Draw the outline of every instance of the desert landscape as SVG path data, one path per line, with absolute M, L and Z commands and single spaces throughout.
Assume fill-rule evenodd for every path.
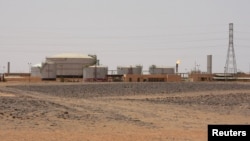
M 65 83 L 45 82 L 43 83 L 27 83 L 23 84 L 15 83 L 0 83 L 0 137 L 1 141 L 143 141 L 207 141 L 207 124 L 250 124 L 250 83 L 236 82 L 180 82 L 176 83 L 156 82 L 134 83 Z

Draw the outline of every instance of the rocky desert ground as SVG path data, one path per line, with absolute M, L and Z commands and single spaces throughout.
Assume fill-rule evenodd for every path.
M 146 82 L 144 83 L 36 83 L 16 84 L 4 83 L 0 84 L 0 140 L 3 141 L 207 141 L 207 124 L 250 124 L 250 83 L 224 82 L 182 82 L 178 83 L 152 82 Z

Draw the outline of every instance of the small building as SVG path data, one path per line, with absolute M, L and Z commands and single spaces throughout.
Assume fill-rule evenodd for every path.
M 214 75 L 213 74 L 203 73 L 192 73 L 190 74 L 189 75 L 189 80 L 194 81 L 213 81 L 214 79 Z
M 178 82 L 182 81 L 182 79 L 180 75 L 174 74 L 148 74 L 144 75 L 140 74 L 125 74 L 123 80 L 125 82 Z
M 123 80 L 123 75 L 113 74 L 108 74 L 107 77 L 107 81 L 110 82 L 122 82 Z

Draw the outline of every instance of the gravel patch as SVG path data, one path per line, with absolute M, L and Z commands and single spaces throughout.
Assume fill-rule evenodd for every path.
M 213 82 L 191 83 L 184 82 L 178 83 L 150 82 L 144 83 L 93 83 L 83 84 L 64 84 L 42 85 L 27 85 L 9 86 L 9 87 L 27 91 L 31 91 L 38 92 L 45 94 L 62 97 L 81 98 L 101 97 L 106 96 L 140 95 L 141 94 L 145 95 L 150 94 L 167 94 L 178 93 L 193 92 L 217 90 L 221 91 L 226 90 L 250 90 L 250 84 L 234 83 L 219 83 Z

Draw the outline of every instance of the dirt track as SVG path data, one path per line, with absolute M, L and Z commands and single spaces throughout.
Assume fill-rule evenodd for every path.
M 168 140 L 181 141 L 192 140 L 196 141 L 207 140 L 207 124 L 250 124 L 250 84 L 238 83 L 122 83 L 78 84 L 71 83 L 67 84 L 62 83 L 56 84 L 44 84 L 6 85 L 0 86 L 0 137 L 2 141 L 31 140 L 42 141 L 46 140 L 57 141 L 87 140 L 92 141 L 108 141 L 112 140 L 119 141 L 143 140 L 150 141 L 163 141 Z

